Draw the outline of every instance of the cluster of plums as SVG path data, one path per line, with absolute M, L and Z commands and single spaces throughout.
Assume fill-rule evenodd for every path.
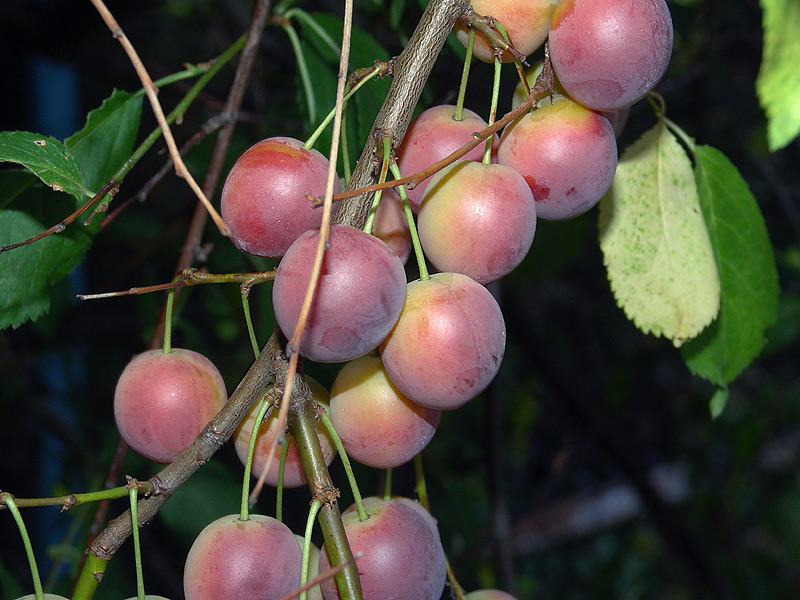
M 628 106 L 644 96 L 663 76 L 672 50 L 672 23 L 665 0 L 472 0 L 474 11 L 500 19 L 517 49 L 528 55 L 549 38 L 550 56 L 558 80 L 553 94 L 492 139 L 491 164 L 484 164 L 480 147 L 407 192 L 426 258 L 439 272 L 407 284 L 404 265 L 412 245 L 399 197 L 392 191 L 383 195 L 372 235 L 348 225 L 332 224 L 315 299 L 301 339 L 299 354 L 315 362 L 345 362 L 329 393 L 311 380 L 315 400 L 327 412 L 350 457 L 375 468 L 392 468 L 407 463 L 431 441 L 443 410 L 458 408 L 482 392 L 497 374 L 505 350 L 506 330 L 500 307 L 484 285 L 511 272 L 530 250 L 538 219 L 561 220 L 577 216 L 595 205 L 611 184 L 617 161 L 615 130 Z M 258 256 L 281 257 L 273 287 L 273 307 L 279 327 L 288 339 L 294 332 L 316 252 L 322 212 L 311 199 L 323 195 L 329 162 L 322 154 L 291 138 L 273 137 L 247 149 L 230 171 L 222 193 L 221 212 L 239 249 Z M 224 382 L 209 360 L 189 350 L 143 352 L 127 365 L 116 388 L 114 409 L 119 431 L 131 448 L 156 462 L 170 462 L 187 447 L 227 400 Z M 187 558 L 184 583 L 187 599 L 277 598 L 299 586 L 301 554 L 296 538 L 285 525 L 269 517 L 253 516 L 248 522 L 231 515 L 209 525 L 197 539 Z M 416 501 L 371 498 L 365 503 L 370 518 L 360 522 L 356 511 L 343 514 L 367 600 L 437 600 L 445 582 L 445 560 L 434 519 Z M 465 145 L 487 123 L 470 110 L 456 121 L 453 106 L 438 106 L 422 112 L 412 123 L 396 159 L 403 175 L 415 173 Z M 260 423 L 253 473 L 260 474 L 276 431 L 275 417 Z M 290 441 L 284 477 L 286 487 L 305 484 L 296 446 Z M 256 409 L 239 426 L 235 439 L 237 453 L 245 461 Z M 317 432 L 328 464 L 337 452 L 323 426 Z M 492 589 L 468 594 L 469 600 L 502 600 L 511 596 Z M 486 41 L 477 36 L 475 53 L 482 61 L 495 59 Z M 339 598 L 334 582 L 321 585 L 326 599 Z M 318 560 L 319 570 L 329 567 L 326 552 Z M 457 37 L 466 41 L 466 29 L 458 26 Z

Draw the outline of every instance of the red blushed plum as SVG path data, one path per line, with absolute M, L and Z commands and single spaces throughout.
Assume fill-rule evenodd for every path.
M 517 600 L 515 597 L 505 592 L 499 590 L 495 590 L 482 590 L 474 591 L 465 595 L 465 600 Z
M 536 201 L 537 218 L 547 220 L 563 220 L 577 216 L 593 207 L 608 189 L 614 177 L 617 161 L 617 146 L 613 129 L 607 118 L 568 99 L 561 99 L 552 104 L 545 100 L 540 107 L 515 121 L 503 131 L 497 162 L 512 168 L 522 175 L 527 182 Z
M 420 208 L 417 225 L 420 241 L 426 257 L 440 271 L 462 273 L 483 284 L 499 279 L 512 271 L 524 258 L 530 249 L 536 229 L 536 202 L 528 185 L 521 175 L 509 167 L 497 164 L 487 164 L 459 160 L 436 174 L 427 188 Z
M 397 153 L 397 164 L 403 177 L 409 176 L 426 168 L 449 155 L 471 141 L 473 134 L 488 127 L 486 121 L 469 109 L 464 109 L 461 122 L 454 119 L 455 105 L 440 105 L 429 108 L 418 115 L 410 124 L 405 137 Z M 410 205 L 414 213 L 418 212 L 422 197 L 430 179 L 426 179 L 412 190 L 407 190 Z M 462 157 L 465 160 L 481 161 L 486 146 L 482 143 Z M 498 138 L 495 133 L 492 147 L 496 147 Z
M 436 409 L 453 409 L 461 406 L 476 396 L 487 387 L 499 369 L 505 349 L 506 332 L 503 317 L 498 304 L 486 288 L 464 275 L 455 273 L 438 273 L 425 280 L 417 280 L 408 285 L 406 302 L 401 315 L 392 332 L 381 345 L 381 356 L 386 372 L 399 391 L 413 402 Z
M 357 511 L 342 516 L 348 541 L 354 556 L 361 555 L 357 560 L 357 564 L 364 600 L 439 600 L 444 588 L 446 575 L 444 554 L 441 544 L 423 517 L 414 509 L 401 503 L 390 500 L 381 500 L 370 505 L 368 519 L 359 522 Z M 323 593 L 326 600 L 336 600 L 340 598 L 335 581 L 331 579 L 322 584 Z M 329 569 L 330 563 L 327 552 L 323 551 L 320 557 L 319 572 Z
M 294 534 L 282 523 L 270 517 L 252 514 L 247 522 L 239 520 L 239 515 L 228 515 L 213 522 L 204 528 L 194 542 L 187 557 L 184 572 L 184 591 L 186 600 L 250 600 L 256 598 L 277 599 L 299 587 L 301 570 L 302 552 Z
M 406 281 L 404 267 L 398 256 L 380 239 L 349 226 L 333 224 L 330 231 L 329 247 L 325 255 L 316 294 L 301 340 L 299 354 L 318 362 L 340 362 L 353 359 L 374 349 L 387 335 L 397 320 L 404 304 Z M 278 325 L 288 339 L 292 336 L 308 284 L 319 236 L 319 229 L 304 233 L 290 248 L 277 268 L 273 289 L 273 306 Z
M 440 411 L 418 405 L 405 398 L 390 381 L 384 369 L 380 358 L 376 356 L 364 356 L 346 364 L 336 377 L 331 392 L 330 416 L 335 429 L 340 438 L 349 457 L 363 464 L 376 468 L 393 468 L 405 464 L 425 448 L 434 435 L 440 419 Z
M 559 0 L 472 0 L 471 4 L 475 12 L 484 16 L 491 16 L 498 20 L 506 30 L 515 49 L 525 56 L 530 55 L 540 47 L 547 38 L 552 14 Z M 476 32 L 474 47 L 474 56 L 484 62 L 494 62 L 494 54 L 490 45 L 483 35 Z M 468 29 L 460 20 L 455 27 L 455 33 L 458 40 L 466 47 L 468 39 Z M 511 62 L 514 57 L 505 51 L 501 56 L 501 62 Z
M 253 460 L 251 474 L 254 479 L 260 478 L 267 461 L 269 449 L 276 435 L 278 410 L 273 410 L 266 422 L 262 422 L 259 428 Z M 287 437 L 288 448 L 284 470 L 284 487 L 292 488 L 304 485 L 306 481 L 296 443 L 293 437 Z M 236 452 L 243 465 L 246 461 L 253 425 L 261 404 L 257 402 L 237 429 L 234 435 L 234 444 Z M 321 422 L 317 422 L 316 426 L 321 448 L 327 465 L 331 464 L 336 454 L 335 446 L 326 428 Z M 326 390 L 314 379 L 306 377 L 314 399 L 324 410 L 328 410 L 329 396 Z M 281 446 L 276 446 L 270 469 L 265 480 L 268 485 L 277 486 L 278 480 L 279 463 L 282 450 Z
M 399 194 L 392 189 L 388 189 L 383 192 L 382 197 L 376 212 L 372 233 L 387 244 L 401 260 L 404 265 L 409 258 L 412 246 L 408 223 Z
M 410 507 L 418 513 L 429 526 L 434 533 L 437 540 L 440 541 L 440 535 L 438 529 L 438 522 L 424 506 L 417 500 L 406 497 L 392 495 L 391 500 L 405 505 Z M 371 514 L 373 507 L 380 503 L 385 502 L 384 498 L 373 496 L 363 498 L 362 502 L 368 514 Z M 342 514 L 348 514 L 357 510 L 357 505 L 353 502 Z
M 656 85 L 666 71 L 671 55 L 673 40 L 673 28 L 671 16 L 665 0 L 562 0 L 553 14 L 549 38 L 550 55 L 554 69 L 563 87 L 574 100 L 594 110 L 618 111 L 629 106 L 641 98 Z
M 282 256 L 288 248 L 303 232 L 321 225 L 322 207 L 315 208 L 307 194 L 320 198 L 324 193 L 329 165 L 328 159 L 314 149 L 304 149 L 301 141 L 292 138 L 275 137 L 261 141 L 250 148 L 236 161 L 225 182 L 221 197 L 221 216 L 231 230 L 231 238 L 237 247 L 250 254 L 272 257 Z M 334 194 L 339 191 L 338 177 L 334 186 Z
M 213 363 L 199 353 L 185 349 L 174 348 L 167 355 L 160 350 L 151 350 L 138 355 L 127 364 L 117 383 L 114 399 L 114 412 L 117 426 L 123 439 L 134 451 L 156 462 L 165 463 L 171 462 L 191 443 L 226 402 L 227 396 L 224 381 Z

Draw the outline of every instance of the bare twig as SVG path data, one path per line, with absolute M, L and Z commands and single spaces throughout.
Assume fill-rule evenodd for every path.
M 23 241 L 0 247 L 0 254 L 9 250 L 15 249 L 33 243 L 53 234 L 57 234 L 63 232 L 67 226 L 90 208 L 95 203 L 109 193 L 114 194 L 119 183 L 111 179 L 91 198 L 81 205 L 77 210 L 55 225 L 49 228 L 43 232 L 33 237 Z
M 161 128 L 171 156 L 175 165 L 176 174 L 186 180 L 188 184 L 211 216 L 223 236 L 230 237 L 230 230 L 221 218 L 192 176 L 182 159 L 168 123 L 157 97 L 158 89 L 154 84 L 138 54 L 118 23 L 102 0 L 90 0 L 100 14 L 115 39 L 119 41 L 132 63 L 141 81 L 157 120 Z

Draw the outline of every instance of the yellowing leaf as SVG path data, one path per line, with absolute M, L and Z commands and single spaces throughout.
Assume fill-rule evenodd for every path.
M 798 56 L 800 56 L 800 0 L 761 0 L 763 12 L 764 46 L 761 66 L 756 83 L 756 88 L 760 102 L 768 117 L 768 141 L 770 150 L 775 151 L 787 145 L 800 133 L 800 70 L 798 66 Z
M 611 287 L 618 304 L 641 331 L 669 338 L 677 346 L 699 334 L 718 314 L 720 302 L 720 283 L 707 229 L 701 212 L 692 166 L 684 151 L 662 121 L 623 152 L 611 189 L 600 202 L 600 241 Z

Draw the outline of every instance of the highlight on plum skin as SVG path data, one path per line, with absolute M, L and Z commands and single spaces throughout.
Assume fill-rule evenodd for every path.
M 195 540 L 187 556 L 184 571 L 184 591 L 186 600 L 249 600 L 253 598 L 279 598 L 299 587 L 301 570 L 302 552 L 294 535 L 287 526 L 273 518 L 261 515 L 251 515 L 248 521 L 240 521 L 238 513 L 217 519 L 205 527 Z
M 436 273 L 426 280 L 418 280 L 408 284 L 406 303 L 394 329 L 380 347 L 382 361 L 391 380 L 401 393 L 414 402 L 435 409 L 454 409 L 463 405 L 483 391 L 497 374 L 505 351 L 506 333 L 503 315 L 496 301 L 487 289 L 467 276 L 456 273 Z
M 253 457 L 251 475 L 255 480 L 260 478 L 267 461 L 268 453 L 277 432 L 277 424 L 278 410 L 273 410 L 268 419 L 260 425 Z M 285 464 L 283 485 L 287 488 L 294 488 L 307 484 L 296 442 L 293 437 L 287 435 L 285 443 L 289 443 Z M 235 450 L 243 465 L 246 461 L 254 422 L 260 407 L 260 403 L 256 403 L 236 430 L 233 437 Z M 320 420 L 315 423 L 322 452 L 326 465 L 330 466 L 336 454 L 336 448 L 329 433 Z M 319 406 L 319 410 L 329 410 L 329 394 L 320 383 L 306 375 L 306 380 L 312 392 L 314 402 Z M 268 485 L 276 487 L 278 483 L 279 465 L 282 447 L 276 446 L 271 465 L 265 481 Z
M 408 462 L 425 448 L 434 436 L 440 419 L 440 411 L 416 404 L 404 397 L 390 381 L 379 357 L 368 355 L 347 363 L 338 374 L 333 384 L 331 392 L 330 417 L 336 431 L 349 457 L 362 464 L 381 469 L 398 467 Z
M 420 208 L 417 225 L 420 241 L 426 257 L 439 271 L 462 273 L 484 285 L 506 275 L 519 265 L 528 253 L 535 235 L 537 216 L 535 199 L 525 179 L 512 168 L 497 164 L 486 164 L 468 161 L 457 161 L 436 174 L 427 188 Z
M 543 44 L 548 35 L 552 14 L 559 0 L 472 0 L 471 4 L 475 12 L 484 16 L 491 16 L 500 21 L 506 30 L 515 49 L 525 56 L 532 54 Z M 475 32 L 474 56 L 484 62 L 492 63 L 494 59 L 493 49 L 481 33 Z M 459 20 L 454 29 L 457 38 L 466 48 L 468 37 L 468 28 Z M 514 57 L 508 51 L 501 55 L 501 62 L 512 62 Z
M 471 141 L 473 134 L 487 127 L 486 121 L 475 112 L 465 108 L 460 121 L 455 120 L 454 115 L 456 107 L 452 105 L 438 105 L 427 109 L 412 120 L 402 143 L 397 153 L 397 164 L 402 176 L 409 176 L 426 168 L 444 158 Z M 419 183 L 414 189 L 407 190 L 409 202 L 413 212 L 417 213 L 425 190 L 431 177 Z M 481 161 L 485 147 L 483 142 L 464 155 L 461 160 Z M 499 137 L 493 134 L 493 152 L 496 149 Z
M 238 248 L 251 254 L 269 257 L 280 257 L 303 232 L 321 226 L 322 208 L 316 207 L 308 195 L 319 198 L 324 195 L 329 165 L 328 159 L 315 149 L 304 149 L 302 141 L 286 137 L 272 137 L 257 143 L 240 156 L 227 176 L 221 195 L 221 216 L 231 230 L 231 239 Z M 340 190 L 337 177 L 334 183 L 334 194 Z
M 550 104 L 549 100 L 543 101 L 540 107 L 517 119 L 504 130 L 498 152 L 498 162 L 519 172 L 527 182 L 536 201 L 537 218 L 547 220 L 564 220 L 580 215 L 594 206 L 610 187 L 617 166 L 617 146 L 613 128 L 607 118 L 578 104 L 567 98 L 561 98 Z
M 553 13 L 549 37 L 550 55 L 555 72 L 562 86 L 572 98 L 583 105 L 596 110 L 619 111 L 639 100 L 658 83 L 668 67 L 673 43 L 673 27 L 670 12 L 665 0 L 562 0 Z
M 174 348 L 168 354 L 159 349 L 144 352 L 134 357 L 125 367 L 117 383 L 114 398 L 114 412 L 116 424 L 123 439 L 134 451 L 155 462 L 170 463 L 187 448 L 227 401 L 227 392 L 221 375 L 212 362 L 203 355 L 188 349 Z
M 343 362 L 365 354 L 375 348 L 388 335 L 402 311 L 406 290 L 406 277 L 404 267 L 399 257 L 382 240 L 347 225 L 333 224 L 330 229 L 329 247 L 324 256 L 323 265 L 314 301 L 303 333 L 299 351 L 302 356 L 317 362 Z M 309 280 L 317 245 L 319 229 L 304 233 L 290 248 L 277 268 L 273 289 L 273 307 L 279 327 L 287 338 L 291 338 L 299 318 L 300 310 Z
M 369 504 L 369 518 L 360 522 L 357 511 L 342 515 L 345 532 L 354 556 L 361 555 L 357 562 L 364 600 L 439 600 L 444 589 L 446 576 L 444 551 L 440 542 L 423 516 L 414 509 L 402 503 L 389 500 L 379 500 Z M 340 598 L 334 579 L 330 579 L 321 584 L 325 600 L 336 600 Z M 326 551 L 321 551 L 319 572 L 329 569 L 330 561 Z

